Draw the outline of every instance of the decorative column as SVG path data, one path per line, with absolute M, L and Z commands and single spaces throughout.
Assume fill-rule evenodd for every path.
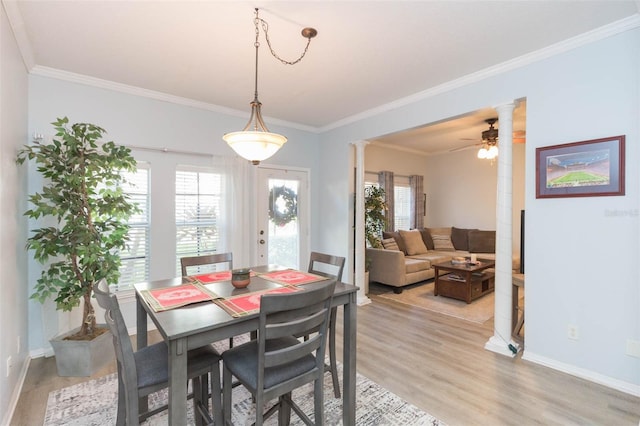
M 512 298 L 512 224 L 513 184 L 512 180 L 513 154 L 513 111 L 515 107 L 515 101 L 495 106 L 498 113 L 499 132 L 498 145 L 499 152 L 498 160 L 496 223 L 496 253 L 494 334 L 485 345 L 485 349 L 509 356 L 514 357 L 520 347 L 512 338 L 512 312 L 511 308 Z
M 366 294 L 368 291 L 368 285 L 365 281 L 365 216 L 364 212 L 365 198 L 364 194 L 365 178 L 364 154 L 365 146 L 370 142 L 366 141 L 352 142 L 356 150 L 356 168 L 355 191 L 355 238 L 354 242 L 355 254 L 355 285 L 359 287 L 357 295 L 357 301 L 358 305 L 365 305 L 371 303 L 371 301 Z

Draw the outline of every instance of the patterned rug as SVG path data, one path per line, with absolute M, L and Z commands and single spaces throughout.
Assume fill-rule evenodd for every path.
M 117 401 L 117 377 L 115 373 L 103 377 L 54 391 L 49 394 L 44 422 L 45 426 L 64 425 L 91 426 L 115 425 Z M 357 374 L 356 385 L 357 406 L 356 411 L 356 425 L 420 425 L 445 426 L 443 423 L 361 375 Z M 249 425 L 255 421 L 255 408 L 250 395 L 241 385 L 233 390 L 232 420 L 234 425 Z M 330 375 L 325 373 L 325 416 L 327 425 L 342 425 L 342 400 L 334 398 Z M 294 391 L 293 398 L 308 415 L 313 412 L 313 389 L 311 384 Z M 166 404 L 167 393 L 165 389 L 150 396 L 150 407 Z M 147 420 L 143 425 L 167 425 L 167 420 L 167 410 Z M 184 424 L 194 424 L 191 400 L 188 404 L 188 417 Z M 277 425 L 277 414 L 268 419 L 265 425 Z M 291 425 L 303 424 L 293 412 Z M 339 370 L 341 378 L 341 364 Z
M 473 301 L 469 304 L 463 301 L 441 296 L 434 296 L 434 284 L 432 280 L 431 282 L 422 282 L 404 287 L 403 293 L 395 294 L 392 287 L 382 285 L 375 283 L 371 283 L 369 288 L 370 294 L 379 296 L 386 299 L 454 317 L 481 324 L 491 319 L 494 315 L 494 293 L 490 293 L 480 298 Z

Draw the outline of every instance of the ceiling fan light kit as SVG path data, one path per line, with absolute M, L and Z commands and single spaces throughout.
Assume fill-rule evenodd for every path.
M 305 56 L 312 38 L 318 34 L 314 28 L 304 28 L 301 32 L 302 36 L 307 39 L 307 43 L 301 56 L 294 61 L 287 61 L 279 57 L 272 48 L 268 35 L 268 23 L 260 18 L 256 7 L 254 20 L 255 28 L 255 85 L 254 98 L 251 104 L 251 114 L 248 122 L 242 131 L 227 133 L 222 137 L 236 153 L 256 165 L 275 154 L 288 140 L 285 136 L 275 133 L 271 133 L 266 126 L 261 115 L 261 104 L 258 98 L 258 61 L 260 24 L 263 29 L 267 43 L 273 56 L 284 64 L 293 65 L 297 63 Z
M 498 120 L 498 118 L 491 118 L 484 121 L 490 126 L 489 129 L 482 132 L 482 142 L 483 144 L 476 156 L 480 159 L 485 159 L 494 160 L 498 155 L 498 149 L 497 145 L 498 135 L 498 129 L 494 129 L 494 125 Z

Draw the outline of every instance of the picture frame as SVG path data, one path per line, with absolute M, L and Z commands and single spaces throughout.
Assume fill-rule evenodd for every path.
M 599 196 L 620 196 L 625 194 L 625 135 L 610 137 L 536 148 L 536 198 L 584 197 Z

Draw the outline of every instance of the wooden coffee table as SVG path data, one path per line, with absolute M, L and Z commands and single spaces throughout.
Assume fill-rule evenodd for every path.
M 495 267 L 495 261 L 487 259 L 478 259 L 478 263 L 474 264 L 466 263 L 460 264 L 449 261 L 436 264 L 433 265 L 435 272 L 435 277 L 434 296 L 439 295 L 465 301 L 469 304 L 472 301 L 489 293 L 494 291 L 495 273 L 487 270 L 486 269 Z M 441 275 L 441 270 L 446 273 Z

